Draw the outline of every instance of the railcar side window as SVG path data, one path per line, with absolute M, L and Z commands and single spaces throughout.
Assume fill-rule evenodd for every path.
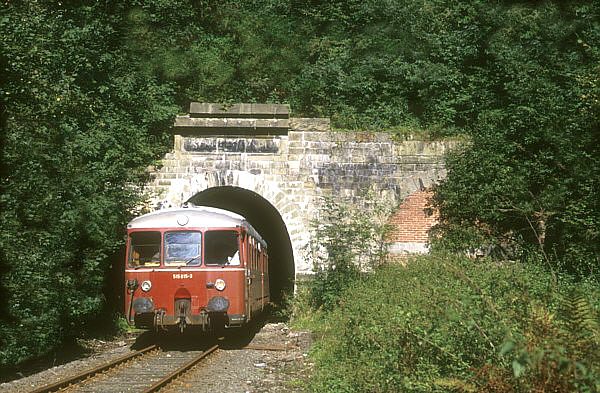
M 165 235 L 165 265 L 179 266 L 190 265 L 188 266 L 200 265 L 201 261 L 201 232 L 193 231 L 179 231 L 175 232 L 167 232 Z
M 240 265 L 238 234 L 234 231 L 207 231 L 205 234 L 205 264 L 210 265 Z
M 134 267 L 147 266 L 160 266 L 160 253 L 161 237 L 159 232 L 132 232 L 130 235 L 130 246 L 129 265 Z

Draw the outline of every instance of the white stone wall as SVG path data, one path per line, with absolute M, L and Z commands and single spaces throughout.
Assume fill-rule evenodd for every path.
M 304 247 L 310 239 L 310 223 L 320 208 L 320 196 L 327 195 L 360 204 L 367 191 L 398 202 L 419 188 L 431 185 L 445 175 L 442 156 L 449 147 L 449 143 L 412 141 L 396 142 L 387 133 L 345 132 L 331 132 L 327 119 L 292 119 L 288 135 L 236 136 L 223 136 L 175 135 L 175 149 L 164 158 L 162 167 L 153 173 L 154 180 L 148 186 L 154 206 L 167 205 L 176 206 L 188 200 L 198 193 L 212 187 L 227 186 L 239 187 L 259 194 L 277 209 L 286 225 L 293 248 L 296 274 L 310 274 L 311 264 L 303 255 Z

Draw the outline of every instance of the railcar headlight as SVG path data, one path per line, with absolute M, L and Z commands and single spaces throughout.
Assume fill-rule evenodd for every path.
M 151 281 L 150 280 L 146 280 L 142 282 L 140 288 L 141 286 L 142 291 L 147 292 L 151 289 L 152 285 Z
M 222 279 L 217 279 L 215 282 L 215 288 L 220 291 L 222 291 L 225 289 L 226 285 L 225 281 Z

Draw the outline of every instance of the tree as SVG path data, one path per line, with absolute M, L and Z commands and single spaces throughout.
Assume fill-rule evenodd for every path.
M 102 290 L 109 267 L 109 256 L 122 245 L 123 228 L 128 218 L 128 212 L 138 199 L 134 185 L 144 181 L 146 166 L 164 150 L 168 139 L 165 134 L 177 109 L 172 102 L 170 87 L 138 72 L 135 59 L 122 49 L 122 35 L 125 23 L 121 16 L 128 6 L 106 7 L 99 3 L 90 5 L 66 2 L 61 5 L 33 1 L 5 4 L 0 17 L 1 58 L 3 81 L 0 93 L 4 103 L 0 215 L 1 285 L 4 295 L 2 299 L 0 365 L 12 364 L 46 352 L 65 339 L 79 334 L 104 306 Z
M 600 222 L 599 201 L 595 188 L 600 177 L 600 158 L 598 151 L 597 82 L 600 38 L 598 6 L 583 2 L 567 5 L 551 3 L 529 6 L 509 6 L 498 16 L 499 28 L 486 42 L 490 89 L 494 98 L 480 113 L 470 129 L 471 140 L 448 159 L 448 177 L 436 190 L 434 205 L 441 210 L 441 224 L 437 231 L 447 237 L 439 242 L 459 248 L 487 239 L 490 243 L 518 250 L 522 257 L 536 252 L 545 259 L 570 271 L 585 275 L 598 274 L 598 229 Z

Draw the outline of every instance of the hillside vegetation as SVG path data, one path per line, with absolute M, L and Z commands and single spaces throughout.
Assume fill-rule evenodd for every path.
M 123 228 L 141 197 L 138 186 L 145 182 L 146 168 L 171 147 L 169 129 L 176 113 L 186 111 L 189 101 L 290 103 L 295 116 L 330 116 L 336 128 L 386 130 L 404 137 L 411 133 L 434 138 L 460 135 L 467 143 L 447 159 L 448 179 L 437 187 L 433 205 L 440 209 L 441 223 L 434 238 L 434 248 L 455 251 L 484 249 L 497 258 L 521 262 L 539 261 L 556 280 L 564 275 L 583 281 L 598 277 L 600 237 L 600 153 L 600 4 L 596 1 L 487 1 L 481 0 L 317 1 L 233 0 L 64 1 L 27 0 L 2 2 L 0 13 L 0 365 L 4 367 L 50 352 L 64 341 L 82 334 L 99 320 L 111 320 L 119 306 L 109 302 L 114 280 L 107 278 L 123 240 Z
M 340 295 L 339 307 L 311 318 L 317 341 L 312 356 L 316 366 L 309 390 L 317 392 L 596 392 L 600 387 L 600 292 L 597 286 L 577 284 L 568 277 L 562 277 L 557 284 L 545 268 L 532 264 L 479 262 L 451 255 L 440 255 L 412 259 L 404 267 L 396 264 L 379 269 L 373 274 L 352 283 Z
M 549 268 L 548 262 L 532 254 L 527 260 L 515 261 L 498 258 L 472 258 L 461 252 L 434 251 L 431 255 L 399 259 L 385 253 L 386 238 L 390 228 L 380 215 L 386 211 L 385 204 L 376 201 L 369 210 L 326 199 L 326 212 L 313 224 L 314 236 L 312 245 L 317 261 L 312 279 L 299 285 L 298 293 L 292 304 L 293 320 L 296 326 L 313 330 L 316 342 L 310 354 L 314 364 L 308 390 L 314 392 L 472 392 L 524 393 L 533 392 L 596 392 L 600 389 L 600 287 L 596 276 L 585 277 Z

